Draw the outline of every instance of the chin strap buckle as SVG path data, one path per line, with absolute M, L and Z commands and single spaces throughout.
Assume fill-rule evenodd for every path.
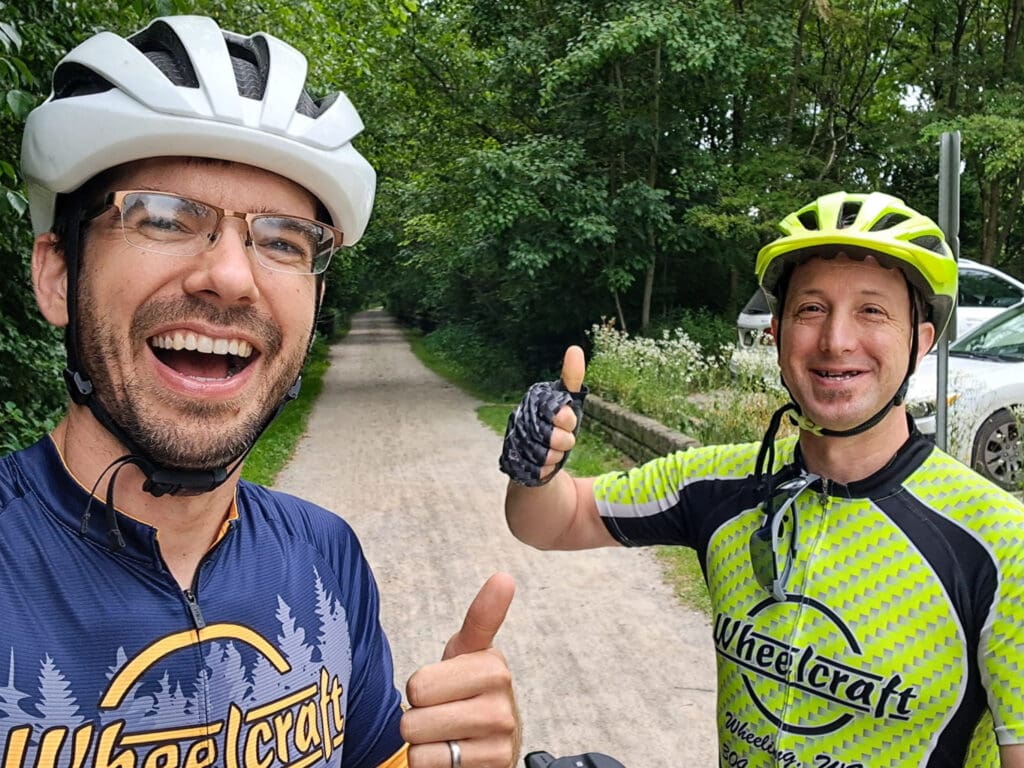
M 93 383 L 87 378 L 83 377 L 80 373 L 69 368 L 64 368 L 63 375 L 66 386 L 73 401 L 77 404 L 82 405 L 86 403 L 93 392 Z
M 226 468 L 222 467 L 210 470 L 184 470 L 154 469 L 145 472 L 146 476 L 143 486 L 143 490 L 156 497 L 167 494 L 183 496 L 199 495 L 211 491 L 220 485 L 226 480 L 228 473 Z

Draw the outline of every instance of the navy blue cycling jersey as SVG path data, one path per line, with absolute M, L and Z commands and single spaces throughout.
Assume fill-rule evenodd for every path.
M 181 590 L 161 559 L 158 531 L 121 513 L 117 518 L 127 546 L 118 552 L 111 549 L 103 505 L 95 502 L 86 516 L 89 495 L 67 471 L 52 441 L 47 437 L 30 448 L 0 459 L 0 767 L 13 768 L 52 766 L 123 768 L 205 766 L 257 768 L 312 766 L 367 768 L 383 763 L 400 750 L 401 697 L 394 685 L 390 648 L 378 620 L 378 590 L 353 531 L 340 517 L 307 502 L 242 481 L 236 493 L 236 508 L 221 537 L 201 563 L 191 589 Z

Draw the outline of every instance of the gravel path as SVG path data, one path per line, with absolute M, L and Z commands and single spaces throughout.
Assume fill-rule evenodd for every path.
M 539 553 L 514 539 L 505 526 L 502 509 L 505 478 L 496 470 L 501 438 L 476 420 L 478 402 L 427 370 L 412 354 L 402 332 L 384 312 L 372 311 L 356 315 L 346 340 L 332 348 L 324 389 L 293 459 L 280 474 L 275 487 L 317 502 L 345 517 L 358 533 L 382 591 L 382 620 L 393 645 L 398 686 L 419 666 L 439 659 L 447 638 L 456 630 L 473 595 L 491 572 L 504 569 L 517 579 L 517 595 L 496 643 L 510 660 L 524 725 L 524 752 L 544 749 L 558 756 L 598 750 L 617 758 L 628 768 L 704 767 L 717 764 L 714 719 L 714 655 L 707 617 L 679 606 L 661 577 L 660 568 L 649 551 L 616 549 L 569 553 Z

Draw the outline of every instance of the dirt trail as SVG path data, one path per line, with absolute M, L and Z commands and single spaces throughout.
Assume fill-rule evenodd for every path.
M 478 402 L 424 368 L 412 354 L 399 328 L 381 310 L 356 315 L 350 335 L 333 349 L 324 389 L 294 458 L 279 476 L 276 487 L 319 503 L 345 517 L 358 533 L 382 590 L 382 620 L 392 643 L 399 687 L 418 666 L 437 660 L 479 586 L 496 569 L 511 572 L 518 584 L 516 599 L 496 643 L 509 658 L 524 724 L 524 752 L 545 748 L 556 756 L 601 750 L 620 760 L 627 768 L 700 767 L 717 765 L 714 723 L 714 659 L 709 622 L 703 615 L 680 607 L 661 579 L 660 568 L 649 551 L 618 549 L 570 553 L 542 553 L 517 542 L 507 530 L 501 509 L 506 478 L 496 470 L 501 438 L 476 420 Z

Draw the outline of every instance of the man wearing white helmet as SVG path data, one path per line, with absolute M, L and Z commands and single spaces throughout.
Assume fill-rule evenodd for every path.
M 720 766 L 848 768 L 1024 768 L 1024 504 L 944 453 L 917 431 L 903 404 L 909 377 L 949 320 L 957 294 L 957 266 L 937 224 L 891 195 L 832 192 L 782 219 L 783 236 L 761 249 L 755 271 L 772 307 L 780 371 L 792 401 L 775 413 L 760 444 L 702 446 L 594 478 L 573 477 L 559 471 L 575 441 L 585 392 L 582 349 L 567 352 L 560 382 L 533 385 L 510 420 L 499 465 L 510 477 L 505 514 L 514 535 L 541 549 L 579 549 L 604 546 L 680 545 L 695 548 L 709 589 L 718 672 L 718 743 Z M 776 438 L 781 419 L 789 415 L 800 435 Z
M 306 61 L 300 52 L 269 35 L 236 36 L 203 16 L 161 18 L 127 39 L 101 32 L 71 51 L 55 68 L 52 96 L 27 118 L 22 158 L 35 232 L 32 275 L 38 303 L 47 320 L 65 329 L 70 410 L 53 432 L 34 446 L 0 460 L 0 659 L 7 661 L 0 693 L 0 754 L 5 768 L 36 766 L 412 766 L 416 768 L 508 767 L 517 759 L 519 730 L 507 664 L 491 645 L 515 590 L 510 578 L 498 573 L 486 583 L 438 663 L 419 670 L 409 682 L 407 711 L 394 685 L 390 650 L 378 619 L 378 591 L 355 536 L 342 519 L 312 504 L 238 480 L 238 469 L 259 435 L 298 388 L 300 370 L 313 337 L 325 271 L 335 248 L 355 244 L 367 224 L 375 187 L 375 172 L 350 143 L 363 125 L 344 93 L 314 103 L 305 91 Z

